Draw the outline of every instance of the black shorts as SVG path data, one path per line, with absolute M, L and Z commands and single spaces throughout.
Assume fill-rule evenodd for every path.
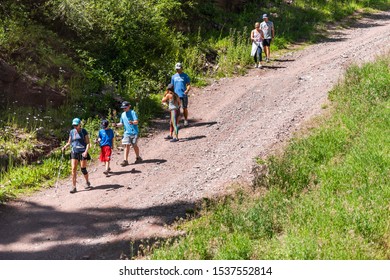
M 70 157 L 71 159 L 75 159 L 79 161 L 86 160 L 91 160 L 91 158 L 88 152 L 87 157 L 84 157 L 82 156 L 83 152 L 71 152 Z
M 264 39 L 263 42 L 263 46 L 270 46 L 271 44 L 272 39 Z
M 182 97 L 180 97 L 181 103 L 181 107 L 183 108 L 187 108 L 188 106 L 188 95 L 184 94 L 184 96 Z

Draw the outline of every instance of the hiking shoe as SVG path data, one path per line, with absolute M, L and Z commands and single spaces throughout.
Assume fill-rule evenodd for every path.
M 87 182 L 86 183 L 84 188 L 87 190 L 92 189 L 91 183 L 89 181 Z
M 188 121 L 186 120 L 184 120 L 184 125 L 185 127 L 188 126 Z
M 111 168 L 108 168 L 107 171 L 109 173 L 111 173 Z
M 164 138 L 164 139 L 169 140 L 173 138 L 173 137 L 169 135 L 165 137 Z
M 128 161 L 127 160 L 123 160 L 123 162 L 119 164 L 123 167 L 129 165 Z
M 105 174 L 107 177 L 109 175 L 109 171 L 107 170 L 106 170 L 102 173 Z
M 76 187 L 74 187 L 70 190 L 70 194 L 71 192 L 72 194 L 77 192 L 77 191 Z
M 142 162 L 142 158 L 141 157 L 137 157 L 134 163 L 137 164 Z
M 169 141 L 171 142 L 178 142 L 180 140 L 178 138 L 174 138 Z

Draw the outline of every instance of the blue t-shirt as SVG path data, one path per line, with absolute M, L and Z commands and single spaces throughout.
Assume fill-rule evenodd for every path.
M 138 125 L 130 124 L 129 121 L 134 121 L 138 120 L 136 113 L 134 110 L 130 110 L 126 112 L 123 112 L 121 115 L 120 121 L 124 126 L 125 130 L 124 134 L 125 136 L 134 135 L 138 135 Z
M 184 97 L 185 93 L 184 93 L 188 84 L 190 83 L 190 79 L 188 75 L 183 72 L 179 74 L 179 73 L 174 74 L 171 78 L 171 84 L 173 84 L 175 93 L 177 93 L 180 98 Z
M 88 133 L 83 127 L 78 133 L 76 129 L 73 129 L 71 130 L 69 135 L 71 139 L 71 143 L 72 151 L 76 153 L 81 153 L 85 151 L 86 149 L 87 144 L 85 140 L 85 138 L 88 134 Z
M 100 141 L 100 145 L 101 147 L 105 146 L 109 146 L 112 148 L 113 139 L 114 137 L 114 133 L 112 129 L 110 128 L 106 129 L 103 129 L 99 130 L 99 132 L 98 136 L 101 140 Z

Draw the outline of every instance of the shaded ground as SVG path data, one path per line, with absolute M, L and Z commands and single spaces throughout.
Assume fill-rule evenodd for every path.
M 123 168 L 119 166 L 122 156 L 119 152 L 114 155 L 112 167 L 114 173 L 109 177 L 103 177 L 103 166 L 95 161 L 89 168 L 94 189 L 90 191 L 81 191 L 73 195 L 69 193 L 70 181 L 59 182 L 58 188 L 48 189 L 32 196 L 14 201 L 0 208 L 0 259 L 118 259 L 123 254 L 128 255 L 130 251 L 130 240 L 137 242 L 148 237 L 164 237 L 177 234 L 166 227 L 178 217 L 184 217 L 187 210 L 193 208 L 194 203 L 205 197 L 214 197 L 227 192 L 231 184 L 238 182 L 249 184 L 253 178 L 252 170 L 255 157 L 268 155 L 306 121 L 321 113 L 321 107 L 326 101 L 328 92 L 342 76 L 345 69 L 352 63 L 359 63 L 375 59 L 375 55 L 390 51 L 390 12 L 365 17 L 353 28 L 333 30 L 329 39 L 300 51 L 293 50 L 280 57 L 274 57 L 272 62 L 262 69 L 252 69 L 246 76 L 220 80 L 203 89 L 193 89 L 190 98 L 190 126 L 180 130 L 181 142 L 171 143 L 162 139 L 168 132 L 158 130 L 150 137 L 140 139 L 141 154 L 144 160 L 143 164 L 131 165 Z M 168 129 L 167 120 L 155 120 L 159 123 L 165 122 Z

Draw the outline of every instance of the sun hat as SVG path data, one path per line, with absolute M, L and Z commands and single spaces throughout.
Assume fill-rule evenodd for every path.
M 102 119 L 101 126 L 103 128 L 107 128 L 109 124 L 109 122 L 108 121 L 104 119 L 103 121 Z
M 74 126 L 78 126 L 81 122 L 82 121 L 78 118 L 74 118 L 72 121 L 72 125 Z
M 121 106 L 122 110 L 124 108 L 128 108 L 126 107 L 130 106 L 130 103 L 127 101 L 123 101 Z
M 178 62 L 180 63 L 176 63 L 175 68 L 176 69 L 182 69 L 182 63 Z
M 172 84 L 168 84 L 167 89 L 167 90 L 174 91 L 174 85 Z
M 263 14 L 262 18 L 265 19 L 263 18 L 268 18 L 268 15 L 267 14 Z

